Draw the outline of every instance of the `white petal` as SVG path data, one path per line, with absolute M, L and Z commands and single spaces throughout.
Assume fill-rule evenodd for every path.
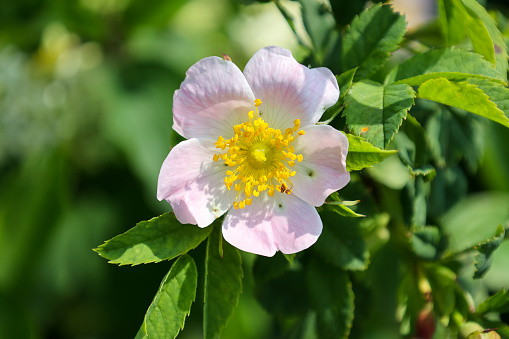
M 229 209 L 235 199 L 236 192 L 227 190 L 224 184 L 226 168 L 223 162 L 213 162 L 213 155 L 215 151 L 212 139 L 190 139 L 180 143 L 172 149 L 162 166 L 159 176 L 157 194 L 159 200 L 166 200 L 170 203 L 177 218 L 182 223 L 196 224 L 201 227 L 206 227 Z
M 233 125 L 245 122 L 248 118 L 248 112 L 254 109 L 254 96 L 243 74 L 233 62 L 216 57 L 207 57 L 194 64 L 186 73 L 186 77 L 179 89 L 174 93 L 173 106 L 174 130 L 186 138 L 212 138 L 216 140 L 221 135 L 226 138 L 233 136 Z
M 303 154 L 303 162 L 297 163 L 292 169 L 298 173 L 291 178 L 293 185 L 292 193 L 296 195 L 305 201 L 315 206 L 321 206 L 324 202 L 328 195 L 344 187 L 350 181 L 350 174 L 346 169 L 346 160 L 348 148 L 348 140 L 344 134 L 328 125 L 321 125 L 317 126 L 308 126 L 304 128 L 305 135 L 298 137 L 292 144 L 295 149 L 295 154 Z
M 272 197 L 268 197 L 267 193 L 262 193 L 258 198 L 253 200 L 252 205 L 239 210 L 231 209 L 226 216 L 223 225 L 223 237 L 232 245 L 244 251 L 266 256 L 273 256 L 279 250 L 286 254 L 295 253 L 305 249 L 315 243 L 322 230 L 322 223 L 318 214 L 314 207 L 293 195 L 277 193 Z
M 315 124 L 321 117 L 325 109 L 335 104 L 339 97 L 339 89 L 336 78 L 328 68 L 320 68 L 310 69 L 298 63 L 293 57 L 290 51 L 283 48 L 271 46 L 261 49 L 250 59 L 244 70 L 244 74 L 256 97 L 262 101 L 260 108 L 263 118 L 271 127 L 282 129 L 293 127 L 294 120 L 299 118 L 302 126 Z

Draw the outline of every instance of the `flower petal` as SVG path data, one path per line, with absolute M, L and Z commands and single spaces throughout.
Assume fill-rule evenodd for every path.
M 224 184 L 225 172 L 225 164 L 213 162 L 214 147 L 212 139 L 190 139 L 180 143 L 172 149 L 163 164 L 159 175 L 157 193 L 157 199 L 166 200 L 170 203 L 177 218 L 182 223 L 196 224 L 200 227 L 206 227 L 230 208 L 235 198 L 236 192 L 227 190 Z
M 186 138 L 212 138 L 217 140 L 218 136 L 222 135 L 226 138 L 233 135 L 233 125 L 246 121 L 250 110 L 254 110 L 254 96 L 243 74 L 233 62 L 216 57 L 206 57 L 189 68 L 179 90 L 175 91 L 173 102 L 173 108 L 174 130 Z
M 309 247 L 317 241 L 322 229 L 322 223 L 318 214 L 314 207 L 293 195 L 277 194 L 269 198 L 267 194 L 261 194 L 259 198 L 254 200 L 251 206 L 247 206 L 243 209 L 231 209 L 225 217 L 223 225 L 223 237 L 232 245 L 244 251 L 266 256 L 273 256 L 279 250 L 287 254 L 299 252 Z
M 271 127 L 282 129 L 293 126 L 295 119 L 300 119 L 302 126 L 315 124 L 321 117 L 325 109 L 335 104 L 339 97 L 339 89 L 336 78 L 328 68 L 320 68 L 310 69 L 299 63 L 294 59 L 290 51 L 279 47 L 271 46 L 259 50 L 249 61 L 244 70 L 244 74 L 256 97 L 262 101 L 260 108 L 263 118 Z
M 294 186 L 291 192 L 305 201 L 315 206 L 321 206 L 330 194 L 344 187 L 350 181 L 350 174 L 346 169 L 346 160 L 348 148 L 348 140 L 344 134 L 327 125 L 308 126 L 303 129 L 306 133 L 295 140 L 292 144 L 295 149 L 295 154 L 303 154 L 303 162 L 297 163 L 292 169 L 298 173 L 291 179 Z

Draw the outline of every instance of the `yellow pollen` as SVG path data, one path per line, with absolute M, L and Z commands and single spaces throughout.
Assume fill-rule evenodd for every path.
M 235 135 L 229 139 L 225 139 L 220 135 L 214 145 L 218 149 L 226 152 L 215 153 L 212 159 L 216 162 L 222 159 L 226 165 L 224 183 L 229 191 L 232 186 L 237 193 L 233 205 L 235 209 L 241 209 L 252 204 L 252 200 L 264 192 L 271 198 L 276 191 L 285 194 L 291 194 L 293 186 L 289 178 L 296 175 L 296 171 L 291 171 L 290 168 L 303 161 L 303 154 L 295 154 L 295 150 L 291 143 L 306 133 L 300 129 L 300 120 L 296 119 L 293 125 L 283 130 L 271 128 L 262 118 L 258 109 L 262 103 L 260 99 L 254 100 L 255 110 L 248 112 L 248 121 L 231 127 Z

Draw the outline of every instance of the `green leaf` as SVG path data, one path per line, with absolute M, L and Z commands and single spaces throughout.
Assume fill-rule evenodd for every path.
M 344 113 L 348 127 L 352 130 L 354 134 L 362 136 L 375 146 L 381 148 L 385 148 L 389 143 L 399 128 L 408 111 L 414 103 L 415 93 L 411 87 L 405 84 L 391 85 L 385 86 L 369 80 L 362 80 L 351 87 L 346 99 L 347 103 Z
M 505 289 L 499 290 L 499 292 L 485 300 L 479 305 L 476 312 L 479 314 L 482 314 L 491 312 L 495 312 L 506 313 L 509 309 L 509 293 Z
M 462 15 L 461 9 L 457 7 L 456 0 L 438 0 L 439 20 L 443 36 L 444 36 L 445 40 L 448 45 L 452 45 L 462 42 L 466 36 L 467 29 L 464 22 Z
M 352 326 L 354 315 L 354 295 L 348 273 L 344 271 L 328 265 L 321 260 L 313 259 L 307 266 L 307 273 L 306 275 L 311 304 L 317 312 L 316 325 L 319 338 L 323 339 L 332 338 L 330 339 L 347 338 L 350 332 Z
M 502 110 L 499 109 L 495 103 L 491 101 L 489 97 L 478 86 L 465 82 L 454 82 L 444 78 L 428 80 L 419 87 L 418 96 L 420 98 L 426 99 L 462 109 L 489 119 L 499 123 L 509 128 L 509 120 Z
M 377 4 L 368 9 L 364 10 L 361 14 L 352 21 L 351 25 L 347 30 L 343 39 L 342 57 L 344 70 L 359 67 L 355 76 L 356 79 L 365 79 L 372 75 L 381 68 L 392 52 L 396 50 L 401 42 L 406 31 L 406 22 L 405 17 L 393 12 L 390 6 Z
M 505 230 L 503 226 L 499 225 L 497 229 L 496 235 L 491 239 L 489 239 L 485 242 L 475 247 L 477 251 L 475 255 L 475 265 L 476 269 L 474 273 L 474 279 L 483 278 L 491 266 L 492 265 L 493 257 L 492 258 L 493 253 L 500 245 L 504 239 L 505 235 Z
M 333 208 L 338 206 L 329 206 L 325 205 L 321 214 L 324 226 L 322 233 L 313 249 L 322 256 L 325 261 L 330 263 L 339 268 L 347 270 L 363 270 L 367 268 L 369 261 L 369 253 L 357 218 L 350 218 L 344 217 Z
M 221 259 L 219 251 L 220 225 L 217 225 L 208 240 L 205 264 L 204 312 L 204 339 L 219 338 L 220 335 L 227 322 L 232 315 L 237 305 L 242 288 L 242 279 L 243 275 L 241 258 L 238 250 L 226 242 L 223 242 L 223 256 Z
M 448 252 L 452 254 L 462 252 L 473 248 L 495 234 L 499 224 L 506 224 L 509 219 L 509 212 L 506 207 L 509 206 L 509 194 L 504 192 L 485 192 L 473 195 L 469 195 L 461 200 L 443 215 L 440 219 L 440 226 L 443 233 L 449 240 Z
M 284 254 L 278 251 L 275 256 L 271 257 L 257 256 L 253 266 L 252 272 L 254 280 L 257 284 L 261 284 L 267 282 L 283 275 L 291 266 L 291 264 Z
M 365 4 L 368 0 L 347 1 L 339 0 L 331 0 L 330 2 L 335 19 L 337 24 L 341 26 L 345 26 L 351 22 L 355 15 L 359 14 L 363 9 L 364 11 Z
M 504 112 L 506 117 L 509 116 L 509 88 L 506 86 L 496 82 L 485 79 L 476 79 L 472 78 L 468 79 L 468 83 L 477 86 L 489 97 L 491 102 L 495 103 L 495 104 L 500 110 Z
M 398 151 L 392 150 L 382 150 L 374 146 L 362 138 L 350 134 L 346 134 L 349 142 L 349 149 L 346 162 L 347 171 L 358 171 L 364 168 L 368 168 L 384 160 Z
M 497 70 L 498 70 L 505 80 L 507 80 L 507 71 L 509 67 L 508 62 L 508 48 L 503 35 L 498 28 L 496 23 L 494 20 L 484 7 L 474 0 L 456 0 L 461 2 L 464 6 L 470 17 L 477 22 L 476 26 L 478 26 L 477 30 L 483 30 L 479 22 L 481 21 L 487 34 L 483 32 L 482 36 L 488 36 L 485 41 L 475 41 L 479 39 L 473 35 L 477 33 L 476 30 L 471 30 L 469 36 L 476 51 L 484 55 L 488 60 L 494 62 Z M 480 52 L 486 49 L 490 49 L 488 56 Z M 494 60 L 490 58 L 493 52 L 494 54 Z M 482 50 L 478 47 L 482 46 Z
M 427 260 L 431 260 L 436 259 L 440 249 L 440 232 L 438 228 L 434 226 L 417 227 L 412 234 L 411 239 L 410 238 L 413 251 L 420 257 Z
M 302 12 L 302 18 L 305 28 L 311 39 L 315 53 L 321 54 L 321 53 L 328 43 L 331 33 L 335 26 L 335 21 L 331 10 L 326 6 L 324 2 L 315 0 L 297 0 L 301 4 Z
M 480 55 L 476 53 L 469 52 L 465 50 L 453 48 L 443 48 L 416 55 L 408 59 L 393 69 L 387 76 L 385 83 L 404 83 L 413 86 L 420 85 L 428 80 L 440 78 L 453 79 L 478 78 L 488 78 L 503 84 L 505 83 L 505 77 Z
M 341 202 L 325 202 L 329 205 L 333 205 L 331 207 L 335 212 L 344 217 L 365 217 L 365 215 L 356 213 Z
M 142 325 L 135 339 L 152 338 L 159 339 L 175 338 L 181 329 L 183 329 L 185 320 L 190 311 L 191 305 L 195 298 L 197 286 L 197 269 L 193 259 L 189 256 L 185 254 L 175 261 L 167 275 L 164 278 L 157 293 L 146 314 Z
M 122 265 L 136 265 L 144 263 L 159 262 L 163 260 L 170 260 L 198 246 L 212 231 L 212 227 L 200 228 L 193 225 L 182 225 L 176 219 L 173 213 L 167 213 L 146 221 L 142 221 L 128 231 L 109 240 L 94 250 L 111 263 Z

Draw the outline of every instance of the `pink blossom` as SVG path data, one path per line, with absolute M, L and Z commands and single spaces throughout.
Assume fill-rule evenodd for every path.
M 288 50 L 278 47 L 267 47 L 260 50 L 250 59 L 243 72 L 228 58 L 208 57 L 199 61 L 188 70 L 179 90 L 175 92 L 173 102 L 173 129 L 187 139 L 174 147 L 164 161 L 159 175 L 157 198 L 169 202 L 179 222 L 206 227 L 225 213 L 222 229 L 224 239 L 241 250 L 271 257 L 278 251 L 288 254 L 306 249 L 316 242 L 322 230 L 322 223 L 315 207 L 323 204 L 327 196 L 345 186 L 351 178 L 346 169 L 348 141 L 344 134 L 328 125 L 316 125 L 325 109 L 336 103 L 339 96 L 338 84 L 332 72 L 326 68 L 310 69 L 298 63 Z

